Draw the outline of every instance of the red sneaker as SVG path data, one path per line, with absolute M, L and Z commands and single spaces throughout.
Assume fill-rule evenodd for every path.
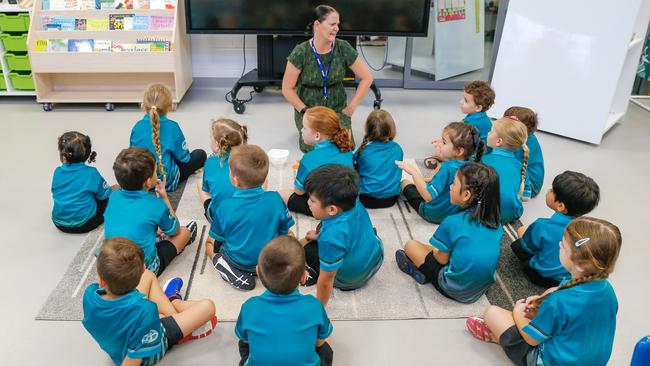
M 197 339 L 204 338 L 210 335 L 216 326 L 217 322 L 217 317 L 213 316 L 210 320 L 183 338 L 178 342 L 179 345 L 191 340 Z
M 483 341 L 489 342 L 493 342 L 493 336 L 492 332 L 485 323 L 484 319 L 476 317 L 469 317 L 466 321 L 466 326 L 471 335 L 476 338 Z

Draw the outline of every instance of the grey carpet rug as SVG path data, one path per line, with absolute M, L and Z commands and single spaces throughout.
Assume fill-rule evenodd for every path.
M 514 240 L 511 235 L 504 235 L 502 242 L 502 254 L 497 273 L 497 283 L 474 304 L 460 304 L 442 296 L 430 285 L 419 285 L 397 268 L 393 253 L 411 239 L 427 242 L 437 226 L 424 221 L 402 200 L 391 208 L 369 211 L 373 223 L 384 244 L 385 260 L 379 272 L 362 289 L 346 292 L 335 290 L 327 308 L 330 318 L 338 320 L 409 319 L 434 318 L 460 318 L 481 314 L 489 304 L 496 304 L 510 309 L 518 298 L 542 292 L 524 277 L 518 261 L 509 248 L 510 243 Z M 243 292 L 233 288 L 221 279 L 204 254 L 204 244 L 210 226 L 203 216 L 203 208 L 198 198 L 197 187 L 201 176 L 197 174 L 190 177 L 185 187 L 180 187 L 174 194 L 177 214 L 182 224 L 194 219 L 199 225 L 199 239 L 177 257 L 159 278 L 161 283 L 172 277 L 182 277 L 185 283 L 184 290 L 185 299 L 211 298 L 215 303 L 220 320 L 235 321 L 242 303 L 252 296 L 262 293 L 264 289 L 259 280 L 254 291 Z M 36 318 L 42 320 L 82 320 L 81 301 L 84 289 L 91 283 L 97 282 L 94 251 L 101 243 L 104 231 L 101 227 L 96 231 L 89 233 L 65 274 L 48 298 Z M 270 166 L 268 190 L 275 190 L 292 186 L 294 172 L 291 163 L 281 166 Z M 296 225 L 292 229 L 299 237 L 317 226 L 317 221 L 304 215 L 294 214 Z M 300 292 L 315 294 L 315 287 L 301 287 Z M 505 229 L 508 234 L 522 224 L 516 222 Z M 418 160 L 417 164 L 426 176 L 431 173 Z

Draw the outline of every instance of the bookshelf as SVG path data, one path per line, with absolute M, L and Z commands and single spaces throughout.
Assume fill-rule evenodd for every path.
M 16 89 L 13 85 L 10 74 L 12 71 L 5 58 L 7 51 L 6 52 L 3 45 L 0 41 L 0 71 L 3 73 L 0 76 L 4 89 L 0 90 L 0 96 L 35 96 L 35 91 L 29 90 Z M 12 15 L 23 13 L 29 14 L 30 9 L 23 8 L 16 4 L 9 4 L 6 2 L 0 3 L 0 13 Z
M 36 91 L 37 102 L 42 103 L 45 111 L 50 111 L 55 103 L 105 103 L 106 110 L 113 110 L 115 103 L 140 103 L 144 92 L 149 84 L 160 82 L 169 87 L 172 92 L 174 103 L 179 103 L 192 83 L 191 44 L 185 28 L 184 0 L 177 0 L 176 9 L 117 9 L 63 10 L 42 10 L 42 0 L 35 0 L 28 38 L 28 49 Z M 44 17 L 62 17 L 82 19 L 106 19 L 115 14 L 156 17 L 174 16 L 172 29 L 158 30 L 43 30 Z M 171 50 L 156 52 L 50 52 L 37 48 L 37 40 L 78 39 L 110 40 L 114 46 L 116 43 L 133 44 L 143 38 L 165 39 L 171 41 Z

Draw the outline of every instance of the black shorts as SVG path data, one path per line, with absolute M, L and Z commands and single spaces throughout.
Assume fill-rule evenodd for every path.
M 211 223 L 212 221 L 211 214 L 209 210 L 212 200 L 211 198 L 204 201 L 203 205 L 204 209 L 204 215 L 208 221 L 209 222 Z
M 434 257 L 433 252 L 429 252 L 425 258 L 423 264 L 418 267 L 418 270 L 423 273 L 427 280 L 429 280 L 438 291 L 443 295 L 448 298 L 452 299 L 441 287 L 439 283 L 439 273 L 445 266 L 439 263 Z
M 539 348 L 529 345 L 524 339 L 515 324 L 502 333 L 499 339 L 499 343 L 510 360 L 516 365 L 520 366 L 535 365 Z
M 160 262 L 157 274 L 155 275 L 160 276 L 164 270 L 178 254 L 176 248 L 171 241 L 167 240 L 162 240 L 158 242 L 157 241 L 156 245 L 158 256 Z
M 56 227 L 63 232 L 68 233 L 76 234 L 81 233 L 88 233 L 96 228 L 104 222 L 104 213 L 106 209 L 109 200 L 108 198 L 104 200 L 96 200 L 97 204 L 96 212 L 94 216 L 80 226 L 70 227 L 59 225 L 55 223 Z
M 160 319 L 161 324 L 164 328 L 165 334 L 167 338 L 168 342 L 168 349 L 171 349 L 173 345 L 176 345 L 180 340 L 184 338 L 183 334 L 181 329 L 175 320 L 172 316 L 168 316 Z
M 363 206 L 369 209 L 375 209 L 392 207 L 397 201 L 399 197 L 399 195 L 394 196 L 385 198 L 377 198 L 371 195 L 367 194 L 360 194 L 359 199 Z
M 559 285 L 560 281 L 542 276 L 539 272 L 530 266 L 530 259 L 534 256 L 524 250 L 521 244 L 521 239 L 517 239 L 511 244 L 511 248 L 514 253 L 520 261 L 522 266 L 523 271 L 531 282 L 536 285 L 547 288 L 554 287 Z
M 313 216 L 308 204 L 309 195 L 307 194 L 300 195 L 293 193 L 290 197 L 287 203 L 287 206 L 289 210 L 294 212 L 301 213 L 308 216 Z
M 333 362 L 333 351 L 331 347 L 328 342 L 324 342 L 320 347 L 316 347 L 316 352 L 320 359 L 320 366 L 331 366 Z M 248 343 L 240 340 L 238 343 L 238 346 L 241 359 L 239 365 L 241 366 L 245 365 L 249 357 L 250 351 L 250 347 Z

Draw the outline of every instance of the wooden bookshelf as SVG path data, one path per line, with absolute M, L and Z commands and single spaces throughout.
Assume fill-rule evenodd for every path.
M 140 103 L 144 92 L 149 84 L 160 82 L 169 87 L 173 95 L 174 103 L 179 103 L 192 83 L 191 46 L 189 36 L 186 34 L 184 0 L 178 0 L 176 9 L 171 10 L 135 9 L 67 10 L 42 10 L 42 0 L 35 0 L 27 43 L 32 71 L 36 89 L 37 102 L 42 103 L 45 111 L 51 110 L 54 103 L 106 103 L 106 110 L 113 110 L 113 103 Z M 47 16 L 56 16 L 89 19 L 107 19 L 110 14 L 132 14 L 146 16 L 175 16 L 173 30 L 124 30 L 90 31 L 78 30 L 70 31 L 42 30 L 42 17 Z M 49 39 L 84 39 L 107 40 L 123 43 L 134 43 L 137 39 L 146 37 L 163 38 L 171 41 L 171 52 L 95 52 L 91 53 L 73 52 L 35 52 L 36 40 Z

